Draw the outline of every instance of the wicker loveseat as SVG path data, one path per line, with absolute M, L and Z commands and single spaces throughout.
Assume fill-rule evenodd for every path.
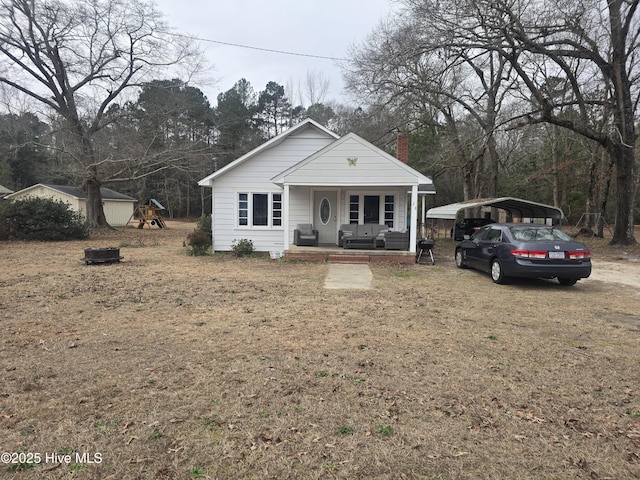
M 353 243 L 355 245 L 360 245 L 370 243 L 371 248 L 382 248 L 384 245 L 384 234 L 388 231 L 388 227 L 385 225 L 373 224 L 341 224 L 339 232 L 339 247 L 350 248 L 353 240 L 363 240 L 363 242 Z M 351 242 L 345 242 L 345 238 L 349 238 Z

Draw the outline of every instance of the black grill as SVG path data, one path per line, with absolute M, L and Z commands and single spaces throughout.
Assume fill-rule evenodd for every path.
M 433 254 L 434 242 L 433 240 L 424 239 L 417 242 L 417 252 L 416 263 L 424 263 L 427 261 L 421 261 L 423 256 L 431 260 L 432 266 L 435 262 Z

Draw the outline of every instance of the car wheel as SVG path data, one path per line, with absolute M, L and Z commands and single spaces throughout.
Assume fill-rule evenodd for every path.
M 465 263 L 463 254 L 462 249 L 457 249 L 455 253 L 455 262 L 457 267 L 462 269 L 466 268 L 466 264 Z
M 501 284 L 505 283 L 506 279 L 503 272 L 500 261 L 498 259 L 494 259 L 491 263 L 490 271 L 493 282 L 497 284 Z
M 560 285 L 567 286 L 572 286 L 576 284 L 578 280 L 577 278 L 558 278 L 558 283 L 559 281 Z

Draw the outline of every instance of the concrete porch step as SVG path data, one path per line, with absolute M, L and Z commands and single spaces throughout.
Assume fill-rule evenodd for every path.
M 371 261 L 369 255 L 328 255 L 328 263 L 355 264 L 367 264 Z

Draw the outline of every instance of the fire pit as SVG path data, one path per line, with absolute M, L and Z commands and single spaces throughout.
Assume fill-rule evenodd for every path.
M 84 249 L 85 257 L 82 259 L 85 263 L 87 265 L 95 263 L 112 263 L 119 262 L 123 258 L 120 254 L 120 249 L 116 247 L 106 247 L 102 248 L 88 248 Z

